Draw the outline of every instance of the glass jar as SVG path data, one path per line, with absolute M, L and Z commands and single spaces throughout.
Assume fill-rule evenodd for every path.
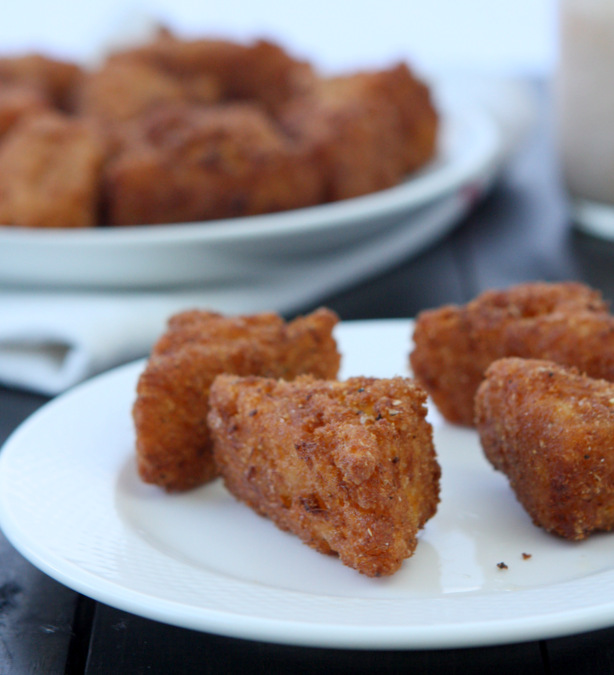
M 574 221 L 580 227 L 599 235 L 614 239 L 614 0 L 559 0 L 559 54 L 556 83 L 556 106 L 563 178 L 570 197 Z

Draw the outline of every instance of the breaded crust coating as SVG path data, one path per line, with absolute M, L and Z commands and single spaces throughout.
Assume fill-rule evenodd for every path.
M 473 426 L 474 396 L 489 364 L 496 359 L 511 356 L 551 360 L 566 365 L 575 366 L 593 377 L 614 380 L 614 320 L 599 292 L 579 283 L 570 282 L 556 283 L 533 282 L 514 286 L 506 290 L 487 291 L 464 306 L 447 306 L 423 312 L 417 317 L 413 338 L 414 347 L 409 359 L 414 375 L 427 391 L 440 411 L 449 422 Z
M 248 100 L 258 100 L 270 113 L 290 98 L 300 93 L 311 85 L 314 76 L 312 67 L 308 63 L 293 58 L 282 47 L 265 40 L 258 40 L 251 44 L 241 44 L 227 40 L 205 39 L 188 40 L 179 38 L 167 29 L 162 28 L 152 42 L 144 46 L 117 52 L 109 58 L 113 61 L 136 61 L 148 64 L 171 76 L 180 83 L 191 101 L 211 103 L 213 91 L 217 97 L 227 101 Z
M 314 158 L 287 139 L 257 104 L 229 104 L 209 107 L 183 106 L 179 105 L 160 107 L 141 119 L 135 134 L 127 139 L 121 152 L 107 164 L 104 189 L 108 223 L 113 225 L 160 224 L 254 215 L 313 205 L 321 201 L 323 183 Z
M 151 42 L 110 52 L 95 68 L 86 68 L 33 53 L 13 58 L 0 58 L 0 138 L 26 114 L 46 115 L 46 109 L 67 114 L 95 129 L 104 149 L 103 173 L 98 172 L 95 190 L 102 198 L 93 223 L 98 226 L 172 224 L 251 216 L 303 208 L 373 192 L 395 185 L 434 157 L 439 122 L 429 88 L 402 63 L 388 69 L 332 78 L 320 76 L 309 62 L 295 58 L 276 43 L 261 39 L 247 44 L 221 39 L 184 39 L 162 26 Z M 0 204 L 0 222 L 33 227 L 76 227 L 74 219 L 40 217 L 27 211 L 14 215 Z M 26 189 L 38 206 L 46 204 L 51 196 L 32 179 Z M 72 160 L 73 145 L 67 141 L 65 155 Z M 70 194 L 64 211 L 74 212 Z
M 433 447 L 431 426 L 426 420 L 425 394 L 415 382 L 401 377 L 387 380 L 359 377 L 342 382 L 316 380 L 306 375 L 291 382 L 262 378 L 224 375 L 217 377 L 211 389 L 209 423 L 214 440 L 214 456 L 229 492 L 259 513 L 272 519 L 279 528 L 292 532 L 320 553 L 336 553 L 343 563 L 368 576 L 392 575 L 415 550 L 418 531 L 438 509 L 440 468 Z
M 32 115 L 40 113 L 48 109 L 49 105 L 44 96 L 31 87 L 19 85 L 0 85 L 0 139 L 21 119 L 27 115 Z
M 26 115 L 7 132 L 0 147 L 0 223 L 25 227 L 82 228 L 97 225 L 100 190 L 99 189 L 104 155 L 104 147 L 97 132 L 83 121 L 50 110 L 36 115 Z
M 95 118 L 108 125 L 116 125 L 135 118 L 162 104 L 186 101 L 186 97 L 179 83 L 167 74 L 144 63 L 130 61 L 122 62 L 110 61 L 98 70 L 87 73 L 77 90 L 75 96 L 75 106 L 78 114 Z
M 74 63 L 53 58 L 37 53 L 32 53 L 21 56 L 0 58 L 0 86 L 9 85 L 25 86 L 35 91 L 56 108 L 68 112 L 72 107 L 72 95 L 83 74 L 82 68 Z
M 277 314 L 265 313 L 251 316 L 227 317 L 212 312 L 196 311 L 185 312 L 170 319 L 168 330 L 158 341 L 138 382 L 136 400 L 133 407 L 138 468 L 141 478 L 146 482 L 159 485 L 170 491 L 187 490 L 213 479 L 218 473 L 213 461 L 209 432 L 206 421 L 209 389 L 214 378 L 221 373 L 264 376 L 290 379 L 306 372 L 322 378 L 336 378 L 340 362 L 340 357 L 332 331 L 339 318 L 330 310 L 320 309 L 311 314 L 286 323 Z
M 614 384 L 587 377 L 576 370 L 541 360 L 506 358 L 495 362 L 489 368 L 476 396 L 476 423 L 485 454 L 494 467 L 506 475 L 518 499 L 536 524 L 548 531 L 572 540 L 581 540 L 595 530 L 610 530 L 614 528 Z
M 438 116 L 431 99 L 429 89 L 414 76 L 406 65 L 402 64 L 389 69 L 376 72 L 363 72 L 347 76 L 319 79 L 308 92 L 289 101 L 280 111 L 279 120 L 289 134 L 316 152 L 326 184 L 326 201 L 332 201 L 354 197 L 386 188 L 398 183 L 406 174 L 424 165 L 435 154 L 438 123 Z

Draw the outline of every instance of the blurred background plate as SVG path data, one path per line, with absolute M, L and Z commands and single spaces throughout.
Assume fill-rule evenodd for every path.
M 442 124 L 438 154 L 432 163 L 396 187 L 358 198 L 276 214 L 197 223 L 79 230 L 33 230 L 0 226 L 0 282 L 6 286 L 123 289 L 175 288 L 227 284 L 252 284 L 256 280 L 266 281 L 269 273 L 292 275 L 296 265 L 317 261 L 324 281 L 331 270 L 326 290 L 333 290 L 341 281 L 352 282 L 365 275 L 366 267 L 372 273 L 418 252 L 447 233 L 486 190 L 501 164 L 505 153 L 499 127 L 487 109 L 461 92 L 440 97 Z M 342 280 L 334 269 L 343 261 Z M 352 265 L 352 255 L 360 266 Z

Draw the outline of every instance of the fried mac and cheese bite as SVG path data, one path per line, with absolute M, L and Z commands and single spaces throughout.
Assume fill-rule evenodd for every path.
M 537 526 L 571 540 L 579 540 L 598 530 L 614 529 L 614 384 L 585 376 L 576 370 L 547 361 L 511 357 L 494 362 L 489 368 L 476 396 L 476 423 L 485 455 L 495 468 L 506 475 L 516 496 Z
M 136 433 L 136 449 L 139 474 L 145 482 L 159 485 L 169 491 L 188 490 L 215 478 L 218 472 L 213 460 L 207 418 L 209 389 L 215 377 L 222 373 L 266 376 L 289 379 L 308 373 L 320 378 L 336 378 L 340 362 L 340 357 L 332 331 L 339 319 L 332 311 L 323 308 L 287 323 L 275 313 L 265 313 L 249 316 L 226 317 L 217 313 L 194 310 L 176 315 L 170 319 L 168 329 L 154 346 L 149 360 L 137 383 L 137 395 L 133 408 L 133 416 Z
M 426 164 L 435 155 L 438 125 L 438 117 L 428 87 L 415 77 L 404 63 L 388 69 L 374 72 L 361 72 L 350 75 L 318 79 L 309 91 L 288 101 L 278 115 L 279 121 L 290 135 L 315 152 L 325 184 L 325 201 L 334 201 L 358 196 L 390 187 L 400 182 L 404 176 Z
M 50 57 L 39 53 L 30 53 L 17 56 L 6 56 L 0 57 L 0 88 L 10 85 L 16 85 L 26 87 L 39 94 L 55 108 L 65 112 L 71 112 L 73 103 L 73 93 L 84 74 L 83 68 L 75 63 Z
M 517 285 L 504 290 L 489 290 L 463 306 L 449 305 L 423 312 L 417 318 L 413 336 L 414 346 L 409 358 L 414 375 L 426 390 L 439 410 L 449 422 L 473 426 L 475 394 L 487 368 L 494 360 L 509 356 L 544 359 L 575 367 L 593 377 L 614 381 L 614 319 L 599 292 L 583 284 L 572 282 L 551 283 L 535 282 Z
M 27 116 L 42 113 L 49 109 L 48 103 L 44 96 L 39 92 L 31 87 L 20 85 L 0 85 L 0 141 L 5 134 L 18 122 Z
M 37 228 L 85 228 L 97 225 L 100 196 L 100 180 L 104 158 L 104 147 L 96 130 L 81 120 L 50 110 L 37 115 L 28 115 L 13 125 L 4 136 L 0 145 L 0 224 Z
M 46 117 L 50 111 L 70 116 L 71 121 L 95 128 L 103 147 L 103 172 L 97 172 L 93 188 L 101 197 L 93 217 L 95 226 L 134 226 L 197 222 L 255 216 L 311 207 L 384 189 L 398 184 L 434 157 L 440 124 L 430 87 L 402 63 L 383 69 L 324 77 L 311 62 L 295 57 L 280 45 L 265 39 L 244 42 L 204 37 L 190 40 L 161 25 L 151 40 L 131 46 L 117 47 L 86 67 L 37 54 L 0 58 L 0 150 L 11 130 L 26 116 Z M 46 191 L 46 185 L 30 179 L 26 191 L 40 208 L 51 199 L 62 200 L 67 219 L 33 217 L 26 206 L 0 206 L 0 224 L 34 227 L 75 227 L 75 205 L 67 191 L 59 191 L 57 199 Z M 66 137 L 61 149 L 73 164 L 73 139 Z M 0 184 L 1 196 L 16 189 Z M 15 165 L 18 174 L 28 162 L 24 160 Z M 75 174 L 80 176 L 82 167 L 77 163 Z
M 144 63 L 129 61 L 110 61 L 97 70 L 87 73 L 75 93 L 75 108 L 79 115 L 96 119 L 113 131 L 113 127 L 143 115 L 161 105 L 186 101 L 186 97 L 180 85 L 170 76 Z
M 158 224 L 218 219 L 262 214 L 313 205 L 321 201 L 322 181 L 313 157 L 285 137 L 271 119 L 256 104 L 234 104 L 203 107 L 180 105 L 159 106 L 141 119 L 138 128 L 128 137 L 119 153 L 107 163 L 104 175 L 104 191 L 106 207 L 106 219 L 111 225 Z
M 151 42 L 144 45 L 115 52 L 108 57 L 110 62 L 136 62 L 148 65 L 174 79 L 182 88 L 189 99 L 198 103 L 210 103 L 218 100 L 229 101 L 258 101 L 267 111 L 272 112 L 287 100 L 301 93 L 312 84 L 315 77 L 312 66 L 306 62 L 295 58 L 280 46 L 267 40 L 256 40 L 247 44 L 227 40 L 206 38 L 182 39 L 166 28 L 162 28 Z
M 344 382 L 317 380 L 307 375 L 290 382 L 266 378 L 220 375 L 211 386 L 209 424 L 214 441 L 214 456 L 228 490 L 237 498 L 319 552 L 337 554 L 342 563 L 370 577 L 393 574 L 416 549 L 418 532 L 435 513 L 438 505 L 440 469 L 433 446 L 431 425 L 426 421 L 426 395 L 418 385 L 407 378 L 380 379 L 357 377 Z

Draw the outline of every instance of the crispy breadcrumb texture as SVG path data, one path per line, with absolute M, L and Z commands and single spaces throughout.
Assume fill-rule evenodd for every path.
M 160 105 L 186 101 L 185 93 L 178 82 L 167 74 L 147 64 L 136 61 L 109 61 L 100 68 L 88 73 L 82 80 L 75 93 L 75 107 L 78 114 L 98 119 L 106 125 L 116 125 L 135 119 Z
M 576 370 L 547 361 L 512 357 L 496 361 L 489 368 L 476 396 L 476 423 L 485 455 L 495 468 L 506 475 L 515 494 L 537 526 L 568 539 L 579 540 L 598 530 L 614 529 L 614 387 L 612 383 L 587 377 Z
M 407 378 L 379 379 L 359 377 L 342 382 L 317 380 L 307 375 L 290 382 L 263 378 L 220 375 L 211 387 L 209 423 L 214 440 L 214 455 L 227 488 L 238 499 L 321 553 L 336 553 L 344 564 L 372 577 L 393 574 L 416 549 L 418 532 L 437 511 L 440 471 L 433 446 L 431 425 L 426 421 L 425 392 L 416 384 Z
M 270 113 L 290 98 L 299 94 L 310 87 L 315 77 L 312 66 L 308 63 L 294 58 L 278 45 L 266 40 L 260 40 L 247 44 L 218 39 L 181 39 L 166 28 L 161 28 L 153 41 L 143 46 L 119 51 L 111 55 L 109 61 L 134 62 L 144 63 L 173 78 L 178 82 L 192 101 L 200 103 L 210 103 L 218 98 L 226 101 L 259 100 Z
M 426 164 L 435 154 L 439 119 L 427 86 L 415 77 L 404 63 L 387 70 L 360 73 L 332 78 L 319 78 L 311 89 L 303 95 L 290 100 L 279 112 L 279 121 L 290 135 L 315 151 L 325 183 L 327 202 L 354 197 L 389 187 L 399 182 L 407 174 Z
M 324 77 L 308 62 L 294 57 L 279 45 L 264 39 L 246 43 L 217 39 L 184 39 L 162 26 L 149 42 L 109 53 L 99 63 L 87 68 L 34 53 L 12 58 L 0 58 L 0 140 L 25 115 L 45 116 L 49 108 L 95 128 L 103 147 L 103 170 L 93 188 L 101 198 L 94 225 L 130 226 L 195 222 L 259 215 L 309 207 L 392 187 L 435 156 L 439 122 L 429 86 L 402 63 L 379 71 L 360 72 L 338 77 Z M 15 217 L 8 209 L 0 204 L 0 223 L 32 227 L 76 227 L 71 219 L 32 216 L 28 211 Z M 26 187 L 39 209 L 49 201 L 50 195 L 32 179 Z M 74 200 L 64 194 L 65 210 L 73 214 Z M 74 148 L 67 140 L 66 155 L 69 159 Z
M 84 73 L 83 69 L 75 63 L 53 58 L 37 53 L 30 53 L 19 56 L 9 56 L 0 58 L 0 87 L 15 85 L 26 87 L 38 93 L 54 107 L 63 111 L 71 111 L 73 92 L 78 85 Z
M 19 85 L 6 85 L 0 85 L 0 139 L 20 120 L 28 115 L 33 115 L 41 113 L 49 108 L 49 104 L 45 96 L 35 89 L 29 86 Z
M 100 192 L 99 188 L 104 154 L 103 144 L 95 129 L 83 121 L 50 110 L 36 115 L 26 115 L 6 133 L 0 146 L 0 223 L 25 227 L 48 228 L 85 228 L 97 225 Z
M 415 376 L 427 391 L 442 414 L 450 422 L 472 426 L 474 414 L 474 396 L 488 366 L 496 359 L 509 356 L 544 359 L 575 367 L 595 377 L 614 381 L 614 319 L 599 292 L 583 284 L 572 282 L 553 283 L 531 282 L 500 290 L 487 291 L 464 306 L 449 305 L 423 312 L 417 317 L 413 338 L 414 345 L 410 355 L 411 367 Z
M 227 317 L 218 313 L 195 310 L 182 313 L 170 318 L 167 330 L 153 347 L 151 356 L 138 382 L 136 399 L 133 408 L 138 469 L 142 479 L 171 491 L 187 490 L 211 480 L 219 474 L 213 460 L 207 421 L 209 388 L 217 374 L 228 373 L 290 379 L 308 373 L 320 378 L 336 378 L 340 363 L 340 356 L 332 331 L 339 319 L 332 311 L 323 308 L 287 323 L 277 314 L 265 313 L 249 316 Z
M 106 221 L 112 225 L 159 224 L 217 219 L 255 215 L 314 205 L 322 200 L 323 183 L 313 156 L 286 137 L 259 105 L 246 103 L 212 106 L 172 105 L 158 106 L 140 118 L 132 133 L 124 133 L 122 149 L 107 164 L 104 175 L 104 190 L 106 209 Z

